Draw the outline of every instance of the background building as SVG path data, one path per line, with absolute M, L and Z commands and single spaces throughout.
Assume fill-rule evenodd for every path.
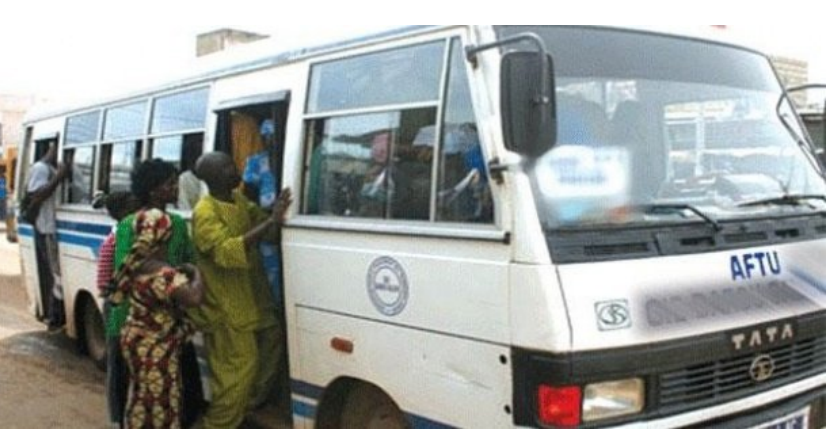
M 18 145 L 21 141 L 23 137 L 23 130 L 22 128 L 23 120 L 28 110 L 39 100 L 34 96 L 27 96 L 0 94 L 0 155 L 4 150 L 4 148 Z
M 268 38 L 269 36 L 256 33 L 225 28 L 198 35 L 197 38 L 196 55 L 199 57 L 226 50 L 236 45 L 244 44 L 261 40 Z

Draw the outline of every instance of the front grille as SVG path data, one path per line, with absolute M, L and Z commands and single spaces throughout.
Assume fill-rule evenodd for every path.
M 664 374 L 659 377 L 659 393 L 658 400 L 661 411 L 676 412 L 704 406 L 710 403 L 727 401 L 752 395 L 817 374 L 825 372 L 826 336 L 807 340 L 798 343 L 764 352 L 775 361 L 775 372 L 770 379 L 760 383 L 755 382 L 750 375 L 750 367 L 759 354 L 753 354 L 691 366 L 680 370 Z

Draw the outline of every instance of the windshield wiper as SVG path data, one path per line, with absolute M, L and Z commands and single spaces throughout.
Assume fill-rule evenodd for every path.
M 750 207 L 768 205 L 791 206 L 797 206 L 802 205 L 803 202 L 809 200 L 815 200 L 820 199 L 826 202 L 826 196 L 818 194 L 788 195 L 785 194 L 781 196 L 742 203 L 737 205 L 737 207 Z
M 713 227 L 715 231 L 719 231 L 723 228 L 716 219 L 708 215 L 698 208 L 689 204 L 647 204 L 649 205 L 640 206 L 644 213 L 649 214 L 656 214 L 669 212 L 670 213 L 675 213 L 689 211 L 695 214 Z

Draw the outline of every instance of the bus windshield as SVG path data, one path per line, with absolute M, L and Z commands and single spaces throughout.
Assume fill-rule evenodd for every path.
M 511 26 L 498 28 L 500 38 L 531 30 L 543 38 L 554 59 L 558 129 L 555 147 L 528 167 L 533 178 L 540 216 L 546 228 L 560 228 L 677 222 L 688 222 L 690 217 L 711 219 L 758 218 L 803 211 L 824 211 L 825 182 L 814 159 L 810 158 L 796 115 L 788 102 L 778 108 L 782 88 L 768 60 L 758 53 L 715 43 L 647 33 L 589 27 Z M 689 207 L 693 210 L 652 210 L 661 207 Z M 791 204 L 775 204 L 783 198 Z

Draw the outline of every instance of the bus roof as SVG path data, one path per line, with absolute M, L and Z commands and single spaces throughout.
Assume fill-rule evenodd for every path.
M 181 77 L 150 87 L 113 96 L 70 105 L 54 105 L 41 108 L 35 107 L 24 120 L 26 124 L 73 113 L 96 109 L 105 106 L 143 97 L 209 82 L 216 79 L 259 70 L 284 64 L 342 49 L 377 43 L 431 31 L 450 26 L 406 26 L 385 30 L 381 32 L 364 35 L 297 49 L 281 50 L 268 39 L 244 45 L 235 46 L 232 50 L 220 52 L 197 60 L 193 66 Z
M 220 52 L 197 60 L 193 67 L 185 71 L 182 76 L 160 84 L 110 97 L 67 105 L 49 105 L 32 109 L 23 122 L 27 124 L 47 119 L 92 110 L 106 106 L 209 82 L 216 79 L 255 71 L 297 61 L 343 49 L 378 43 L 446 28 L 454 26 L 448 25 L 435 25 L 431 26 L 415 25 L 387 29 L 380 32 L 327 42 L 317 45 L 287 50 L 276 45 L 274 40 L 266 39 L 245 45 L 240 45 L 231 50 Z M 738 46 L 720 31 L 709 28 L 713 26 L 654 26 L 634 26 L 604 25 L 599 27 L 612 28 L 696 39 L 703 41 Z

